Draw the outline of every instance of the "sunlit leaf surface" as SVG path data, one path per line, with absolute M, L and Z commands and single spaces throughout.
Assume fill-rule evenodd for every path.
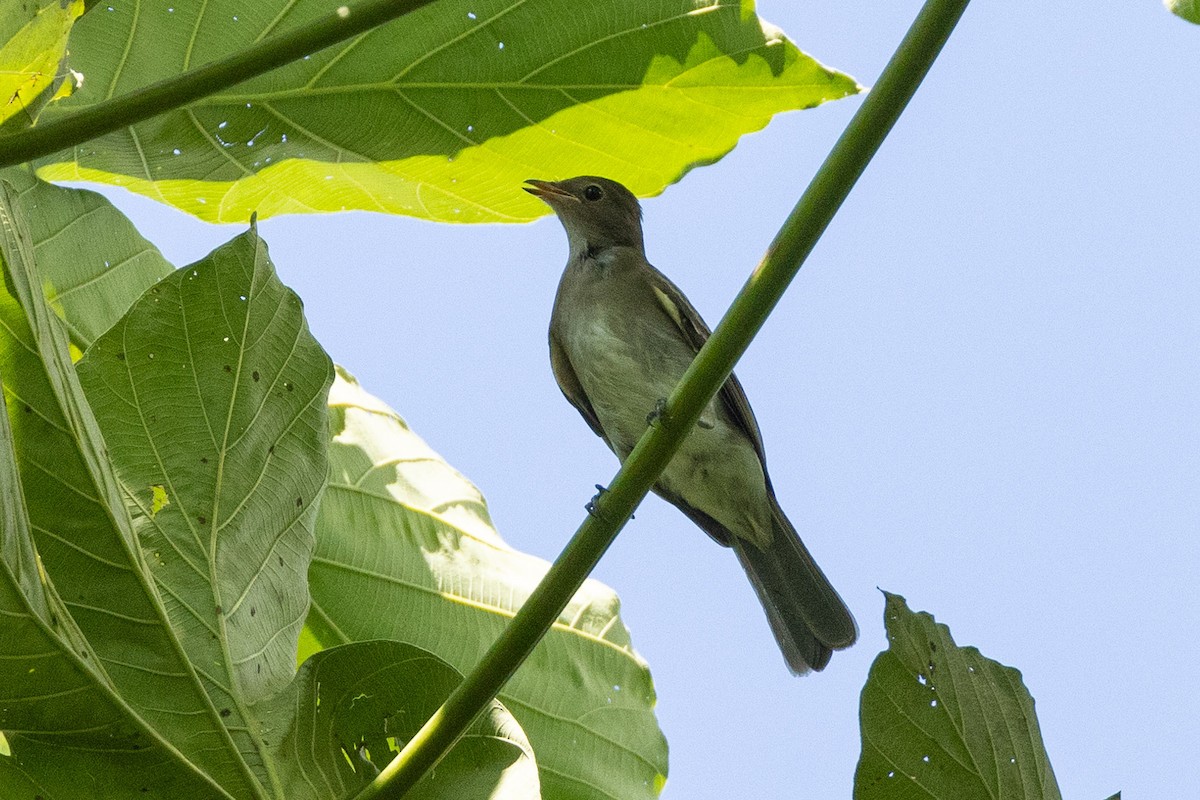
M 592 173 L 612 176 L 642 195 L 656 193 L 691 167 L 721 158 L 744 133 L 760 129 L 778 112 L 809 107 L 859 91 L 855 81 L 820 65 L 755 15 L 752 1 L 640 0 L 584 4 L 568 0 L 441 0 L 361 37 L 194 103 L 42 161 L 40 175 L 53 179 L 87 179 L 120 184 L 209 220 L 243 222 L 251 215 L 363 209 L 461 222 L 524 221 L 547 213 L 545 206 L 519 189 L 523 179 Z M 80 20 L 71 37 L 73 61 L 86 80 L 73 96 L 47 109 L 43 118 L 54 118 L 209 62 L 330 10 L 323 0 L 210 0 L 204 3 L 148 3 L 137 0 L 107 0 Z

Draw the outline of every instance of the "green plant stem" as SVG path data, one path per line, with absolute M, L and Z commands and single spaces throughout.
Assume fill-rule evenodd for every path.
M 669 399 L 658 424 L 651 426 L 597 502 L 597 512 L 585 520 L 549 572 L 475 669 L 356 800 L 396 799 L 402 797 L 445 753 L 492 700 L 544 635 L 602 556 L 696 422 L 703 408 L 723 385 L 735 363 L 761 327 L 923 79 L 970 0 L 928 0 L 888 65 L 799 201 L 752 275 Z
M 434 0 L 365 0 L 343 6 L 342 13 L 334 11 L 300 27 L 271 36 L 253 46 L 232 55 L 119 97 L 107 100 L 59 119 L 0 139 L 0 169 L 51 154 L 188 104 L 360 34 L 428 4 Z

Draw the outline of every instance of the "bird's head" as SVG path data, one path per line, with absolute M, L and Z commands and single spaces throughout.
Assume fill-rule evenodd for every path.
M 554 210 L 566 230 L 572 254 L 598 252 L 614 246 L 628 246 L 643 250 L 641 210 L 636 197 L 620 183 L 606 178 L 594 176 L 581 176 L 560 181 L 527 180 L 524 189 L 545 202 Z

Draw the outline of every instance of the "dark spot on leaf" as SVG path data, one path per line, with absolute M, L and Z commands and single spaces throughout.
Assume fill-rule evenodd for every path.
M 221 605 L 217 605 L 215 608 L 215 613 L 219 616 L 223 614 L 223 609 Z
M 290 382 L 285 381 L 284 386 L 287 391 L 292 391 L 294 387 L 292 383 Z
M 256 668 L 257 673 L 261 674 L 262 664 L 261 666 L 261 663 L 257 665 L 257 670 Z
M 259 372 L 256 370 L 252 372 L 252 379 L 256 382 L 260 381 L 260 376 Z
M 256 607 L 251 606 L 250 613 L 252 617 L 256 616 Z
M 219 713 L 222 718 L 227 718 L 232 714 L 231 710 L 227 708 L 222 708 Z
M 269 454 L 273 454 L 275 448 L 273 444 L 268 447 L 268 452 Z
M 231 365 L 224 365 L 223 370 L 227 373 L 231 373 L 232 369 Z
M 126 360 L 126 354 L 123 352 L 118 352 L 116 356 L 118 360 L 122 362 Z
M 278 558 L 279 567 L 284 565 L 284 561 L 280 555 Z
M 200 461 L 203 465 L 208 463 L 208 461 L 207 457 L 201 457 Z
M 202 515 L 201 514 L 198 518 L 199 523 L 203 525 L 207 523 L 206 517 Z
M 23 409 L 25 413 L 32 413 L 32 408 L 28 403 L 24 404 Z
M 303 505 L 303 501 L 301 497 L 297 497 L 296 502 L 297 507 L 302 507 Z

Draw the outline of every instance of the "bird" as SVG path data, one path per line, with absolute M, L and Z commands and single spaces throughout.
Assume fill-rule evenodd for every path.
M 641 207 L 635 195 L 617 181 L 597 176 L 581 176 L 559 181 L 529 179 L 523 188 L 550 206 L 567 232 L 569 255 L 555 297 L 548 334 L 552 370 L 561 392 L 622 462 L 626 459 L 648 426 L 662 414 L 666 400 L 711 332 L 682 291 L 646 260 Z M 652 488 L 655 493 L 680 510 L 719 544 L 733 549 L 754 588 L 788 668 L 795 674 L 824 669 L 834 651 L 852 646 L 859 633 L 852 614 L 815 561 L 779 505 L 767 471 L 762 436 L 742 386 L 732 373 Z

